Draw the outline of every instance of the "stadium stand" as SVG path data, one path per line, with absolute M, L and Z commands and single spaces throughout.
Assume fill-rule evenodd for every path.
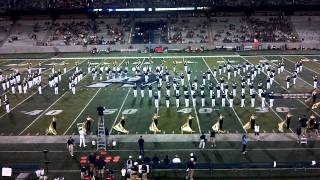
M 320 40 L 320 17 L 316 16 L 292 16 L 291 19 L 296 31 L 298 34 L 301 41 L 310 42 L 319 42 Z
M 208 43 L 210 38 L 209 37 L 209 33 L 208 31 L 210 24 L 207 18 L 199 17 L 198 18 L 194 17 L 186 18 L 188 17 L 182 17 L 184 18 L 170 19 L 169 24 L 169 43 L 188 44 L 195 43 Z
M 7 40 L 4 44 L 4 46 L 31 46 L 42 45 L 38 43 L 44 42 L 43 41 L 43 40 L 50 26 L 50 21 L 48 20 L 21 20 L 23 21 L 18 21 L 14 23 L 12 29 L 11 27 L 10 35 Z

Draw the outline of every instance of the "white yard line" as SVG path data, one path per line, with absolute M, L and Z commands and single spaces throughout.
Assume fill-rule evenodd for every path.
M 35 119 L 24 129 L 18 134 L 21 135 L 30 127 L 41 117 L 53 106 L 61 99 L 66 95 L 68 91 L 65 91 L 63 95 L 62 95 L 53 103 L 45 110 Z
M 272 108 L 271 108 L 267 102 L 264 103 L 271 109 L 271 110 L 279 119 L 282 123 L 284 121 L 278 113 Z M 242 57 L 242 59 L 249 63 L 250 64 L 254 65 L 247 59 Z M 294 131 L 290 128 L 289 128 L 292 133 L 294 133 Z M 259 95 L 258 97 L 261 99 L 261 98 Z M 263 74 L 267 75 L 264 73 L 263 73 Z M 257 93 L 256 89 L 255 90 Z
M 243 124 L 240 118 L 233 107 L 232 108 L 232 109 L 234 113 L 237 118 L 238 122 L 239 121 L 244 131 L 247 133 L 247 130 L 243 128 L 244 125 Z M 213 75 L 213 73 L 211 67 L 207 64 L 206 60 L 202 57 L 202 59 L 207 66 L 212 75 Z M 215 81 L 218 83 L 218 81 L 214 76 Z M 229 103 L 229 100 L 227 96 L 226 97 L 226 98 Z
M 199 120 L 198 115 L 197 109 L 196 108 L 196 104 L 195 106 L 192 102 L 193 109 L 194 109 L 197 122 L 199 131 L 199 133 L 202 133 Z M 191 85 L 189 80 L 188 82 L 189 86 L 189 90 L 191 91 Z M 186 58 L 183 58 L 183 62 L 184 60 Z M 191 97 L 192 99 L 192 96 Z
M 38 94 L 38 91 L 36 91 L 33 93 L 28 97 L 16 105 L 15 107 L 11 108 L 10 112 L 11 111 L 15 109 L 15 108 L 22 104 L 26 101 L 32 97 L 36 94 Z M 6 115 L 9 113 L 6 113 L 2 115 L 1 114 L 0 119 Z M 43 89 L 49 85 L 50 84 L 46 84 L 42 89 Z M 72 68 L 68 70 L 67 73 L 73 69 L 75 68 Z M 81 64 L 87 60 L 85 60 L 80 63 Z M 64 75 L 63 73 L 62 77 Z

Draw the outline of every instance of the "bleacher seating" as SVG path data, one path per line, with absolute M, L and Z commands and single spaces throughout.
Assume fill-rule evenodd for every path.
M 298 34 L 300 38 L 300 40 L 308 42 L 319 42 L 320 40 L 320 17 L 316 16 L 292 16 L 291 19 L 296 31 Z

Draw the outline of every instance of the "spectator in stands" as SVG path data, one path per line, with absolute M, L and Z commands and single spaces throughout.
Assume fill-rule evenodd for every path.
M 216 147 L 216 142 L 215 138 L 216 132 L 212 130 L 210 132 L 210 136 L 209 140 L 211 143 L 211 147 Z
M 83 164 L 80 169 L 80 174 L 81 172 L 80 176 L 81 174 L 81 179 L 85 179 L 84 178 L 87 173 L 87 167 Z
M 166 155 L 163 161 L 163 162 L 165 165 L 169 165 L 170 164 L 170 160 L 168 156 L 169 155 Z
M 104 176 L 104 172 L 106 163 L 105 162 L 103 158 L 101 157 L 100 157 L 97 163 L 98 175 L 99 178 L 103 178 Z
M 141 135 L 138 141 L 139 149 L 139 151 L 140 155 L 144 156 L 144 140 Z
M 174 155 L 176 156 L 172 159 L 172 163 L 175 164 L 180 164 L 181 163 L 181 159 L 177 156 L 179 155 Z
M 193 158 L 190 158 L 190 161 L 188 161 L 187 166 L 186 174 L 187 172 L 186 179 L 189 180 L 193 180 L 195 166 L 195 162 Z
M 145 156 L 143 159 L 143 162 L 146 164 L 150 164 L 151 160 L 149 157 Z
M 132 156 L 130 155 L 128 160 L 126 162 L 126 167 L 127 169 L 131 169 L 131 167 L 132 167 L 134 162 L 133 161 Z
M 156 156 L 158 155 L 154 155 L 152 159 L 152 162 L 155 166 L 155 164 L 159 164 L 160 163 L 160 159 Z
M 242 147 L 242 154 L 246 154 L 247 150 L 246 152 L 246 148 L 248 141 L 246 136 L 245 133 L 242 137 L 241 141 Z
M 88 160 L 89 158 L 89 162 L 90 166 L 95 166 L 96 162 L 96 157 L 95 153 L 91 152 L 93 153 L 90 153 Z

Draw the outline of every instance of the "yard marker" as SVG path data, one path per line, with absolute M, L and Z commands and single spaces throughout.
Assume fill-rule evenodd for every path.
M 243 124 L 235 110 L 233 106 L 232 109 L 235 115 L 240 123 L 242 127 L 245 132 L 246 134 L 247 132 L 247 130 L 243 128 L 244 125 Z M 212 75 L 213 75 L 213 73 L 211 67 L 207 64 L 206 60 L 202 57 L 202 59 L 207 66 Z M 215 81 L 218 83 L 218 81 L 214 76 Z M 226 97 L 227 101 L 229 101 L 228 97 Z
M 65 91 L 63 95 L 62 95 L 53 103 L 45 110 L 35 119 L 25 128 L 18 134 L 21 135 L 30 127 L 41 117 L 53 106 L 61 99 L 66 95 L 68 91 Z

